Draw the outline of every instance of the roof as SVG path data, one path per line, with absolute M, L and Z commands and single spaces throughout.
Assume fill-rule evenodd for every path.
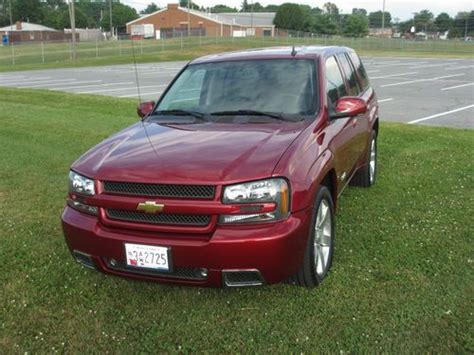
M 245 12 L 235 13 L 209 13 L 182 7 L 178 7 L 178 10 L 191 14 L 195 16 L 200 17 L 219 24 L 232 25 L 236 25 L 244 27 L 250 27 L 252 24 L 256 27 L 267 26 L 273 26 L 273 20 L 275 16 L 275 13 L 254 12 L 254 13 Z M 162 9 L 129 22 L 125 25 L 130 25 L 156 15 L 157 14 L 168 10 L 168 8 Z
M 0 31 L 11 32 L 36 32 L 34 31 L 40 32 L 44 31 L 55 32 L 60 32 L 56 30 L 42 25 L 25 22 L 22 22 L 21 25 L 22 29 L 18 30 L 15 24 L 11 26 L 7 26 L 0 28 Z
M 223 13 L 217 14 L 221 17 L 236 24 L 249 27 L 252 26 L 273 26 L 273 21 L 275 17 L 276 13 L 268 12 L 256 12 L 252 13 L 248 12 L 236 12 L 234 13 Z
M 315 59 L 321 57 L 326 58 L 339 52 L 348 51 L 353 51 L 347 47 L 331 46 L 303 46 L 295 47 L 296 55 L 294 56 L 291 55 L 293 47 L 289 46 L 285 47 L 273 47 L 254 49 L 243 50 L 210 55 L 195 59 L 189 64 L 200 64 L 225 61 L 241 60 L 260 59 L 292 58 L 298 58 Z

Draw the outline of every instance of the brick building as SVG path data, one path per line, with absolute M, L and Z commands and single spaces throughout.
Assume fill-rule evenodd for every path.
M 135 37 L 139 37 L 144 35 L 140 32 L 144 25 L 153 26 L 156 39 L 174 37 L 182 35 L 187 37 L 189 29 L 191 35 L 227 37 L 264 36 L 274 36 L 275 32 L 275 27 L 272 23 L 276 13 L 222 13 L 216 14 L 193 10 L 181 7 L 177 4 L 170 4 L 165 8 L 127 23 L 127 33 Z
M 22 22 L 18 21 L 15 25 L 11 26 L 7 26 L 0 29 L 0 38 L 4 35 L 9 35 L 9 42 L 12 43 L 42 41 L 59 41 L 70 40 L 72 37 L 72 35 L 41 25 L 37 24 Z

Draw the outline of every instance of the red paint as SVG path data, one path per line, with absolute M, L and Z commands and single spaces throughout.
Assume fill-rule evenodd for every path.
M 139 122 L 109 138 L 85 154 L 71 168 L 82 175 L 96 180 L 97 195 L 84 198 L 84 203 L 100 207 L 99 217 L 83 214 L 67 206 L 62 216 L 63 227 L 69 249 L 91 254 L 98 269 L 108 273 L 142 279 L 189 285 L 222 286 L 221 269 L 258 269 L 267 283 L 281 282 L 295 272 L 301 264 L 310 226 L 311 210 L 317 186 L 328 175 L 335 186 L 333 193 L 335 201 L 355 171 L 365 163 L 370 133 L 378 116 L 378 106 L 374 91 L 370 88 L 360 97 L 340 100 L 338 109 L 347 110 L 349 106 L 354 117 L 329 119 L 324 67 L 325 59 L 347 49 L 334 47 L 301 49 L 297 56 L 317 61 L 320 91 L 320 111 L 312 120 L 255 124 L 204 123 L 184 125 L 160 125 L 155 123 Z M 223 185 L 282 176 L 288 180 L 291 193 L 290 216 L 283 221 L 244 225 L 218 225 L 219 214 L 241 214 L 239 205 L 225 205 L 221 203 Z M 172 266 L 204 268 L 209 269 L 207 281 L 189 281 L 152 276 L 135 275 L 110 270 L 102 258 L 113 258 L 120 261 L 126 260 L 124 242 L 170 247 Z M 215 198 L 210 200 L 160 199 L 104 194 L 101 180 L 132 182 L 171 184 L 217 185 Z M 135 212 L 137 204 L 149 200 L 164 204 L 164 213 L 212 215 L 209 226 L 200 227 L 140 224 L 111 220 L 106 216 L 104 208 L 130 209 Z M 291 50 L 279 48 L 211 56 L 199 59 L 191 63 L 274 58 L 291 58 Z M 259 203 L 263 211 L 270 211 L 275 208 L 274 204 Z M 348 176 L 341 180 L 343 172 Z
M 148 102 L 143 102 L 138 105 L 137 109 L 137 113 L 139 117 L 143 118 L 149 114 L 153 109 L 155 105 L 155 102 L 153 101 L 146 101 Z

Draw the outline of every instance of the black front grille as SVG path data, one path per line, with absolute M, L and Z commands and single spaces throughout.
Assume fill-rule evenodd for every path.
M 144 223 L 151 224 L 174 225 L 199 226 L 207 226 L 210 222 L 212 216 L 206 215 L 191 215 L 169 214 L 164 213 L 158 214 L 150 214 L 128 210 L 112 209 L 106 209 L 106 213 L 109 219 L 131 222 Z
M 165 272 L 157 270 L 153 270 L 144 268 L 129 267 L 125 262 L 121 261 L 116 261 L 113 266 L 109 259 L 105 258 L 106 263 L 108 268 L 117 271 L 122 272 L 142 275 L 147 276 L 152 276 L 168 278 L 182 279 L 200 281 L 206 280 L 208 278 L 206 276 L 202 276 L 201 270 L 200 268 L 186 267 L 177 267 L 175 266 L 171 272 Z
M 141 196 L 159 197 L 180 198 L 203 199 L 212 199 L 215 194 L 215 186 L 209 185 L 182 185 L 160 184 L 137 183 L 125 182 L 104 181 L 104 193 Z

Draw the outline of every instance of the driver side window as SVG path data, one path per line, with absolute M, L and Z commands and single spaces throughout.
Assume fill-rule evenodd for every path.
M 330 110 L 334 109 L 337 101 L 340 98 L 348 95 L 344 79 L 342 75 L 338 64 L 335 57 L 330 57 L 326 62 L 326 87 L 329 106 Z

